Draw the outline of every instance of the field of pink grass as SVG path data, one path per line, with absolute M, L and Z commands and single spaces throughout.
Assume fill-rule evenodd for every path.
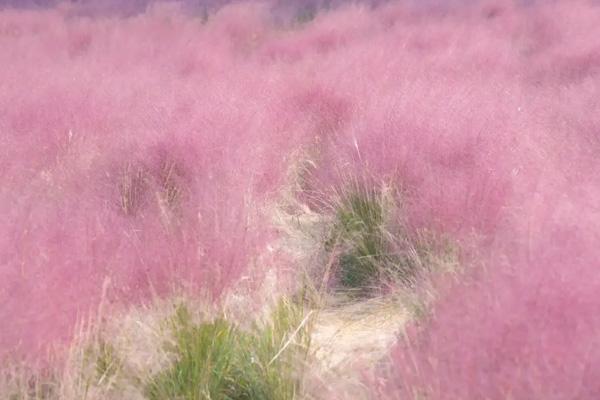
M 116 305 L 136 304 L 180 289 L 220 296 L 241 279 L 257 280 L 268 268 L 288 269 L 285 256 L 267 250 L 278 235 L 267 210 L 279 197 L 300 149 L 311 155 L 316 166 L 304 190 L 325 194 L 353 174 L 399 186 L 410 227 L 431 229 L 447 235 L 461 245 L 467 271 L 461 283 L 439 282 L 440 297 L 429 318 L 409 328 L 407 337 L 401 336 L 373 390 L 378 397 L 403 399 L 423 394 L 432 399 L 600 399 L 600 44 L 600 5 L 593 1 L 391 2 L 338 5 L 308 18 L 295 4 L 237 3 L 212 8 L 209 17 L 183 4 L 156 4 L 122 15 L 89 12 L 66 4 L 42 9 L 4 8 L 0 18 L 0 357 L 42 357 L 50 347 L 68 342 L 77 321 L 95 311 L 101 300 Z

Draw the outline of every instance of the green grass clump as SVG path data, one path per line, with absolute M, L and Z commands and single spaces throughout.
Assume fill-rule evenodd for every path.
M 299 307 L 282 301 L 277 306 L 269 323 L 255 323 L 251 330 L 244 330 L 221 318 L 198 324 L 192 323 L 189 311 L 184 307 L 180 307 L 171 322 L 175 336 L 175 343 L 168 351 L 175 355 L 175 362 L 169 369 L 153 377 L 146 387 L 146 394 L 149 399 L 222 400 L 264 399 L 283 400 L 297 398 L 300 387 L 302 361 L 306 356 L 309 342 L 307 329 L 302 311 Z
M 117 374 L 121 367 L 121 361 L 118 356 L 114 347 L 109 343 L 101 339 L 98 344 L 95 366 L 96 377 L 99 383 L 111 378 Z
M 341 240 L 347 245 L 340 257 L 340 282 L 343 287 L 356 289 L 371 287 L 378 279 L 380 271 L 379 265 L 385 256 L 385 244 L 382 231 L 384 221 L 382 205 L 373 197 L 367 193 L 363 195 L 354 193 L 345 199 L 338 211 L 336 230 Z
M 187 399 L 209 399 L 216 398 L 221 393 L 225 393 L 235 383 L 231 381 L 231 371 L 233 362 L 234 346 L 234 329 L 229 323 L 223 320 L 217 320 L 197 326 L 191 323 L 187 309 L 180 307 L 175 318 L 176 340 L 174 351 L 177 355 L 177 361 L 172 368 L 156 376 L 148 387 L 147 394 L 150 399 L 182 398 Z
M 117 381 L 121 378 L 124 363 L 113 344 L 101 336 L 95 336 L 83 349 L 82 357 L 80 360 L 81 364 L 78 365 L 81 369 L 78 376 L 78 381 L 81 385 L 80 388 L 86 396 L 88 392 L 98 390 L 110 390 L 114 388 Z
M 410 286 L 422 264 L 421 259 L 428 249 L 416 241 L 412 240 L 404 227 L 388 215 L 395 205 L 390 198 L 375 190 L 368 190 L 356 187 L 344 193 L 335 207 L 336 212 L 332 229 L 325 243 L 325 249 L 329 252 L 337 251 L 339 285 L 349 293 L 362 296 L 367 295 L 387 282 L 398 282 Z
M 327 251 L 338 250 L 340 253 L 338 257 L 339 271 L 338 269 L 339 283 L 343 288 L 363 294 L 379 282 L 381 273 L 381 263 L 386 257 L 385 241 L 383 233 L 384 217 L 384 211 L 381 203 L 376 197 L 375 193 L 363 191 L 352 191 L 343 197 L 337 206 L 335 220 L 332 231 L 325 245 Z

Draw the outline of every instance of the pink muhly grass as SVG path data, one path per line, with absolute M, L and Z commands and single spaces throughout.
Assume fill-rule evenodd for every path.
M 598 7 L 560 4 L 522 10 L 509 8 L 501 18 L 531 46 L 527 53 L 516 51 L 506 62 L 507 71 L 518 68 L 513 76 L 489 70 L 490 78 L 476 84 L 471 95 L 452 96 L 468 81 L 478 80 L 475 72 L 439 85 L 456 88 L 446 93 L 453 101 L 436 107 L 441 98 L 435 95 L 424 104 L 429 120 L 420 122 L 419 128 L 409 122 L 407 128 L 416 134 L 394 148 L 413 161 L 405 164 L 406 178 L 402 181 L 410 194 L 411 216 L 416 224 L 432 224 L 453 233 L 454 238 L 466 238 L 471 232 L 479 237 L 477 248 L 465 262 L 474 265 L 460 284 L 440 286 L 440 297 L 429 318 L 410 328 L 392 351 L 387 381 L 379 393 L 382 398 L 475 399 L 596 399 L 600 394 L 598 367 L 600 356 L 600 302 L 597 295 L 600 285 L 598 270 L 600 223 L 597 200 L 600 193 L 597 154 L 599 148 L 597 106 L 592 94 L 599 90 L 594 48 L 589 33 L 597 30 L 589 15 L 600 16 Z M 536 21 L 533 27 L 519 24 L 526 17 Z M 429 92 L 438 94 L 435 82 Z
M 409 334 L 410 344 L 399 343 L 392 353 L 391 374 L 380 395 L 394 398 L 424 390 L 433 399 L 506 398 L 593 399 L 598 396 L 598 359 L 597 244 L 599 238 L 598 119 L 598 7 L 583 1 L 547 3 L 497 1 L 447 7 L 410 7 L 396 1 L 376 7 L 353 5 L 322 13 L 301 24 L 278 25 L 269 6 L 252 3 L 227 5 L 204 19 L 163 5 L 127 18 L 76 17 L 67 9 L 0 12 L 0 177 L 0 356 L 20 348 L 31 353 L 69 335 L 77 319 L 97 307 L 103 282 L 110 278 L 109 299 L 116 303 L 140 302 L 181 285 L 219 295 L 241 278 L 277 235 L 263 211 L 276 198 L 299 147 L 309 153 L 316 168 L 304 183 L 307 197 L 343 186 L 345 176 L 371 177 L 376 182 L 392 182 L 399 190 L 409 229 L 429 228 L 449 235 L 466 249 L 465 263 L 473 266 L 464 283 L 441 291 L 430 321 Z
M 56 340 L 69 338 L 76 320 L 94 310 L 100 300 L 102 283 L 110 279 L 109 301 L 138 302 L 182 286 L 189 290 L 208 292 L 216 297 L 241 277 L 248 265 L 258 259 L 273 232 L 256 204 L 269 199 L 283 177 L 285 150 L 293 148 L 296 139 L 291 134 L 284 140 L 275 138 L 271 120 L 258 112 L 269 107 L 269 100 L 261 94 L 262 80 L 236 68 L 224 37 L 211 54 L 205 54 L 213 40 L 212 36 L 226 21 L 205 30 L 177 13 L 172 23 L 160 18 L 161 13 L 120 21 L 67 19 L 56 11 L 5 11 L 0 14 L 0 25 L 17 27 L 16 36 L 2 37 L 2 92 L 0 96 L 2 140 L 1 158 L 3 183 L 0 193 L 2 232 L 0 236 L 0 355 L 15 351 L 36 354 Z

